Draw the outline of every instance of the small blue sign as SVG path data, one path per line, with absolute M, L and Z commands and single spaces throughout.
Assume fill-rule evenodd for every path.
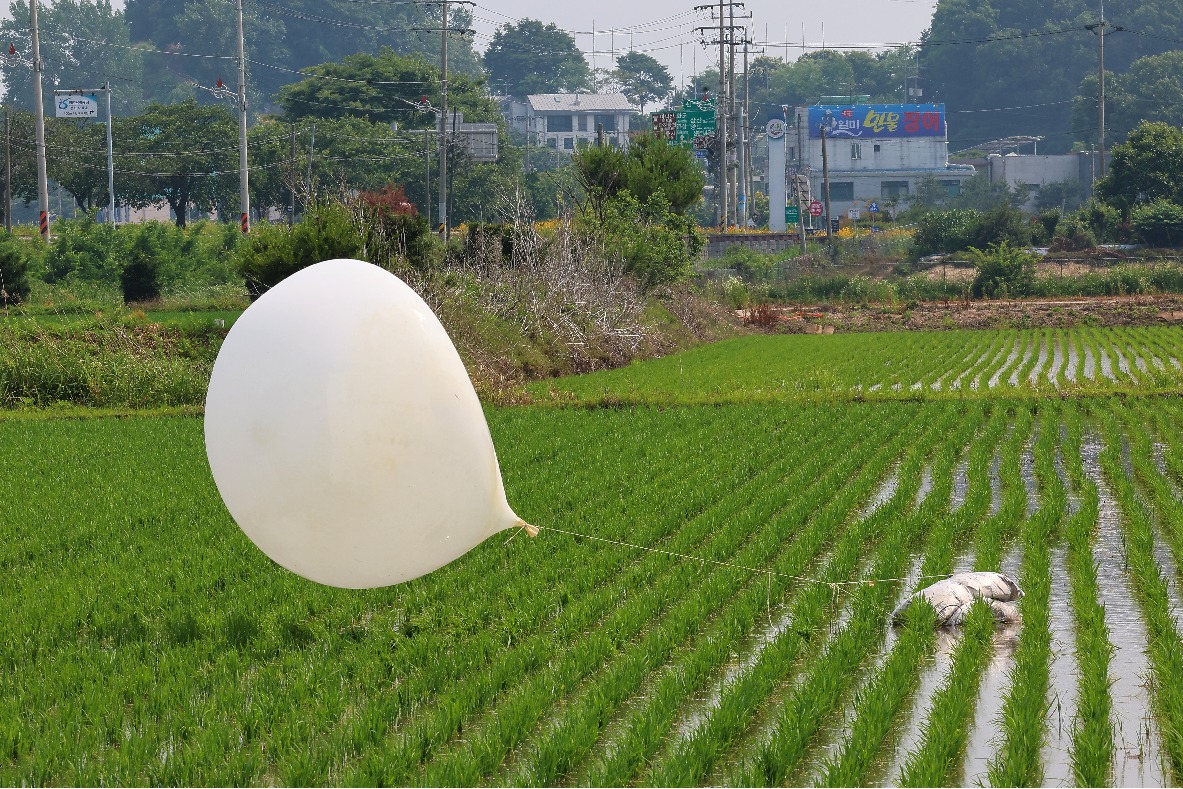
M 868 213 L 876 213 L 880 211 L 877 201 L 872 201 L 867 208 Z

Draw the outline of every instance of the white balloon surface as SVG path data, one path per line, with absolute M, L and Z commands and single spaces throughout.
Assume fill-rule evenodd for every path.
M 487 422 L 463 363 L 440 322 L 420 297 L 394 274 L 357 260 L 330 260 L 291 275 L 256 301 L 235 323 L 217 357 L 207 395 L 205 425 L 207 455 L 218 488 L 231 514 L 249 538 L 275 562 L 313 581 L 338 587 L 367 588 L 396 584 L 425 574 L 453 561 L 496 532 L 525 525 L 509 507 Z

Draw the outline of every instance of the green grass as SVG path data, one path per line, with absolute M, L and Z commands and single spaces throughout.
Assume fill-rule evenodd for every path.
M 167 409 L 139 412 L 115 397 L 61 398 L 4 412 L 0 420 L 0 558 L 4 637 L 0 642 L 0 784 L 762 785 L 772 783 L 956 785 L 993 642 L 993 624 L 979 612 L 962 633 L 948 674 L 924 707 L 915 694 L 937 639 L 922 609 L 889 640 L 889 616 L 911 567 L 928 577 L 949 572 L 972 551 L 975 568 L 996 570 L 1009 550 L 1021 549 L 1024 623 L 1001 705 L 991 783 L 1038 785 L 1050 690 L 1050 588 L 1068 585 L 1078 661 L 1070 759 L 1077 784 L 1105 784 L 1115 759 L 1109 638 L 1094 559 L 1099 494 L 1081 466 L 1082 436 L 1097 433 L 1106 441 L 1101 463 L 1123 513 L 1129 577 L 1147 630 L 1157 757 L 1179 777 L 1183 659 L 1153 541 L 1158 534 L 1182 567 L 1183 400 L 1169 392 L 1183 340 L 1177 329 L 749 338 L 606 374 L 551 382 L 581 405 L 487 408 L 511 503 L 531 523 L 712 560 L 704 563 L 544 530 L 538 539 L 496 537 L 436 573 L 390 589 L 351 591 L 319 587 L 278 568 L 250 544 L 223 508 L 206 465 L 199 415 L 183 396 Z M 1147 370 L 1062 390 L 1026 382 L 1043 342 L 1051 349 L 1059 342 L 1146 357 Z M 177 339 L 126 341 L 109 354 L 126 360 L 129 379 L 184 356 Z M 817 369 L 809 396 L 770 394 L 774 382 L 810 365 Z M 61 347 L 61 367 L 85 358 L 70 332 L 44 328 Z M 900 753 L 903 727 L 914 710 L 926 724 L 911 753 Z M 855 397 L 851 384 L 900 381 L 899 392 Z M 200 364 L 168 374 L 201 392 Z M 1033 460 L 1036 508 L 1027 514 L 1026 452 Z M 959 463 L 967 469 L 964 504 L 951 506 Z M 1050 556 L 1063 547 L 1068 577 L 1054 577 Z M 894 757 L 905 763 L 902 776 L 882 775 Z

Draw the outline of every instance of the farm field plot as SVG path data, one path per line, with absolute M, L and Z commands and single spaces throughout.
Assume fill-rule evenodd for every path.
M 767 785 L 1170 785 L 1183 779 L 1183 401 L 1148 376 L 1117 379 L 1125 396 L 1060 397 L 1055 388 L 987 383 L 1037 366 L 1044 331 L 950 336 L 953 351 L 922 343 L 896 360 L 931 391 L 974 376 L 984 381 L 976 397 L 856 401 L 842 391 L 828 398 L 761 402 L 758 370 L 741 370 L 733 343 L 683 354 L 680 363 L 717 404 L 670 406 L 679 383 L 679 357 L 629 368 L 610 381 L 621 399 L 650 395 L 653 404 L 606 408 L 511 407 L 487 411 L 512 503 L 520 515 L 544 528 L 538 539 L 502 534 L 432 575 L 396 587 L 361 592 L 317 587 L 275 566 L 232 524 L 210 479 L 197 417 L 0 420 L 1 567 L 0 784 Z M 978 610 L 963 629 L 937 630 L 921 608 L 893 628 L 889 614 L 907 594 L 947 573 L 969 569 L 1006 571 L 1023 586 L 1022 625 L 1000 628 Z M 1071 346 L 1107 356 L 1170 371 L 1180 335 L 1172 331 L 1083 331 L 1049 336 L 1042 377 Z M 785 356 L 779 337 L 738 344 L 751 363 Z M 819 346 L 840 354 L 832 368 L 855 371 L 851 347 Z
M 1125 392 L 1176 392 L 1183 383 L 1183 328 L 1170 326 L 1118 328 L 1093 328 L 798 335 L 736 338 L 627 368 L 532 384 L 529 389 L 535 396 L 564 402 L 609 403 L 645 403 L 657 400 L 674 403 L 749 402 L 842 398 L 855 399 L 1026 396 L 1054 393 L 1079 395 Z

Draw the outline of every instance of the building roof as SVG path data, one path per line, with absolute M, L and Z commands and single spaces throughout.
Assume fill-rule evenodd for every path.
M 543 112 L 638 112 L 638 108 L 630 102 L 628 98 L 621 93 L 601 94 L 590 94 L 572 93 L 570 94 L 532 94 L 527 97 L 532 111 L 536 113 Z

